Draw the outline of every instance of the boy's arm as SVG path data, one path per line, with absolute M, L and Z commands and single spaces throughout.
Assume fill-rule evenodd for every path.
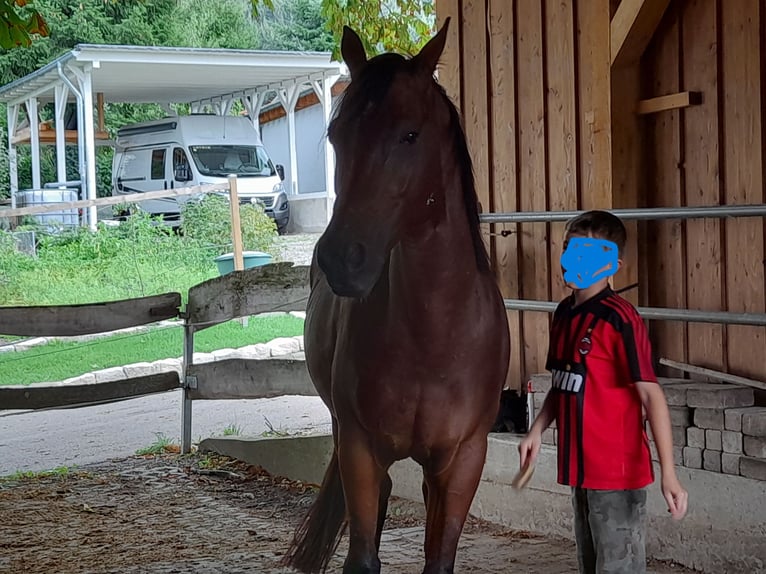
M 548 428 L 555 418 L 555 400 L 552 398 L 555 391 L 550 390 L 547 394 L 542 407 L 529 430 L 529 433 L 535 433 L 540 435 Z
M 652 435 L 656 444 L 661 470 L 661 488 L 673 518 L 680 519 L 686 514 L 688 499 L 688 494 L 683 488 L 677 478 L 673 453 L 672 434 L 669 411 L 663 390 L 657 382 L 637 382 L 636 386 L 651 427 Z
M 555 416 L 555 405 L 554 392 L 552 389 L 548 393 L 541 409 L 530 428 L 526 436 L 520 443 L 518 448 L 520 456 L 520 467 L 523 468 L 529 464 L 533 464 L 540 450 L 542 442 L 542 433 L 549 427 Z

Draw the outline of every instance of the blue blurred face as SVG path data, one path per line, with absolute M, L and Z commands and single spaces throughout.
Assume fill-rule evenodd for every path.
M 607 240 L 568 234 L 565 241 L 564 250 L 560 260 L 564 279 L 568 287 L 578 290 L 585 289 L 599 282 L 604 281 L 616 273 L 619 267 L 618 247 L 615 243 Z

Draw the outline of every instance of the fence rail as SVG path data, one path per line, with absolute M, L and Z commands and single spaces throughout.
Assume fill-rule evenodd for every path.
M 647 221 L 654 220 L 741 217 L 761 217 L 766 216 L 766 204 L 681 207 L 642 208 L 628 209 L 610 209 L 609 212 L 625 220 L 642 220 Z M 501 212 L 480 214 L 480 222 L 489 224 L 501 223 L 565 222 L 583 213 L 583 209 L 578 211 L 553 211 Z
M 646 319 L 673 321 L 709 323 L 735 325 L 766 326 L 766 313 L 745 313 L 721 312 L 681 309 L 649 307 L 637 307 L 639 314 Z M 545 301 L 514 299 L 504 299 L 505 306 L 507 310 L 554 313 L 558 303 Z
M 59 212 L 64 210 L 136 203 L 152 200 L 214 192 L 229 191 L 230 183 L 226 183 L 201 185 L 182 188 L 137 193 L 87 200 L 81 200 L 70 202 L 62 202 L 21 208 L 5 209 L 0 209 L 0 218 L 9 218 L 53 212 Z

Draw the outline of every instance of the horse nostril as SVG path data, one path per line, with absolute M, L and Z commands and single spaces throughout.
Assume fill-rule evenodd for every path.
M 354 242 L 349 245 L 346 251 L 346 265 L 349 270 L 354 271 L 360 269 L 363 265 L 365 261 L 365 249 L 363 245 L 357 242 Z

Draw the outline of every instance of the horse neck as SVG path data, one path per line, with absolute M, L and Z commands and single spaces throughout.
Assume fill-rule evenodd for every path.
M 453 301 L 456 295 L 472 287 L 480 273 L 469 222 L 465 207 L 463 185 L 460 170 L 451 156 L 444 164 L 441 186 L 443 192 L 434 188 L 434 196 L 443 198 L 444 206 L 435 204 L 424 208 L 439 210 L 434 220 L 406 238 L 392 251 L 389 270 L 390 287 L 401 289 L 411 294 L 421 290 L 421 294 L 432 300 L 441 296 Z M 427 193 L 420 196 L 428 197 Z

